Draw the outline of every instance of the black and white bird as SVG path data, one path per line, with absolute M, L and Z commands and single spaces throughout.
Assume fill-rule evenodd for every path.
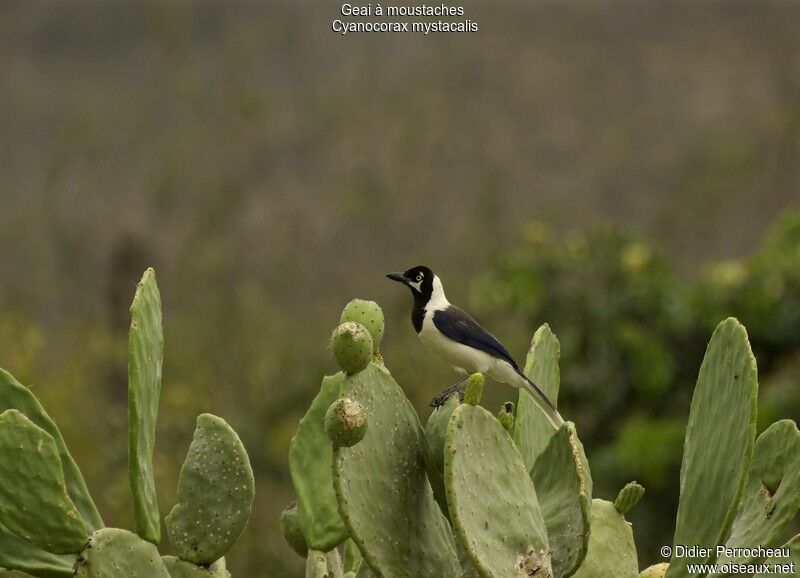
M 505 347 L 492 335 L 463 310 L 449 303 L 445 295 L 441 280 L 428 267 L 418 266 L 401 273 L 390 273 L 385 276 L 409 287 L 414 299 L 412 322 L 417 334 L 425 345 L 462 375 L 479 372 L 486 377 L 527 391 L 556 430 L 564 423 L 556 408 L 538 386 L 526 377 Z M 464 381 L 447 390 L 450 394 Z

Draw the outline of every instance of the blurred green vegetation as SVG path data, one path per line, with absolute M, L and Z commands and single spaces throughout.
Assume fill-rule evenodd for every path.
M 340 37 L 327 31 L 337 5 L 329 2 L 0 2 L 0 364 L 31 386 L 60 425 L 109 524 L 132 526 L 126 468 L 126 312 L 143 268 L 156 267 L 165 310 L 165 367 L 155 466 L 162 510 L 173 506 L 178 473 L 198 414 L 208 410 L 229 420 L 250 451 L 258 486 L 251 526 L 229 556 L 234 576 L 301 576 L 301 562 L 280 539 L 277 517 L 291 498 L 286 453 L 294 428 L 333 363 L 325 349 L 343 303 L 354 297 L 374 298 L 385 308 L 387 362 L 424 420 L 431 395 L 454 380 L 450 369 L 423 351 L 408 322 L 409 296 L 383 278 L 385 272 L 424 263 L 443 275 L 451 300 L 470 308 L 520 359 L 537 324 L 550 321 L 564 348 L 562 397 L 566 414 L 576 419 L 606 499 L 633 476 L 649 487 L 633 518 L 646 562 L 673 525 L 682 424 L 704 347 L 718 319 L 737 313 L 751 332 L 762 372 L 762 413 L 771 419 L 797 412 L 797 287 L 791 251 L 792 216 L 755 246 L 782 209 L 798 201 L 800 141 L 800 3 L 763 0 L 735 2 L 467 2 L 464 9 L 482 27 L 478 35 Z M 486 402 L 499 405 L 512 391 L 489 387 Z

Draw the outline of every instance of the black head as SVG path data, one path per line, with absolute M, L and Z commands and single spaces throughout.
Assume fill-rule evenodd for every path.
M 402 283 L 410 288 L 415 299 L 427 302 L 433 291 L 434 274 L 427 266 L 416 266 L 402 273 L 390 273 L 386 275 L 389 279 Z

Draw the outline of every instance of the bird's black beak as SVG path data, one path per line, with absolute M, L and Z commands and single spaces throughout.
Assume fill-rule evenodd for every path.
M 386 274 L 386 277 L 394 281 L 401 282 L 399 283 L 407 284 L 407 280 L 402 273 L 398 273 L 396 272 L 394 273 L 390 273 Z

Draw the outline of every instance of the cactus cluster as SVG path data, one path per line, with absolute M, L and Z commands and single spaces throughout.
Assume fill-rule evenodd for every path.
M 687 560 L 678 558 L 640 571 L 632 526 L 625 516 L 644 496 L 644 487 L 634 482 L 622 488 L 613 502 L 594 497 L 589 463 L 575 425 L 569 421 L 555 431 L 523 391 L 494 414 L 480 406 L 484 376 L 471 375 L 462 403 L 456 395 L 434 410 L 424 426 L 377 352 L 384 331 L 382 314 L 375 303 L 357 300 L 347 305 L 332 339 L 332 351 L 343 372 L 323 378 L 321 390 L 301 420 L 290 448 L 290 468 L 298 503 L 285 509 L 281 522 L 287 541 L 306 561 L 306 578 L 538 577 L 542 578 L 687 577 Z M 719 324 L 708 345 L 691 405 L 680 484 L 681 494 L 675 534 L 675 544 L 777 546 L 800 507 L 800 432 L 790 419 L 775 423 L 756 439 L 755 421 L 757 390 L 756 366 L 744 328 L 732 317 Z M 546 324 L 535 332 L 524 370 L 556 403 L 559 386 L 559 341 Z M 371 333 L 372 353 L 367 362 L 351 363 L 354 337 L 364 331 Z
M 20 384 L 10 373 L 0 369 L 0 578 L 65 578 L 71 576 L 86 578 L 230 578 L 223 558 L 247 524 L 254 495 L 253 475 L 247 454 L 235 431 L 220 418 L 207 414 L 201 415 L 178 484 L 178 502 L 166 518 L 166 528 L 178 557 L 161 555 L 158 549 L 161 521 L 155 490 L 152 460 L 161 383 L 163 343 L 161 301 L 153 270 L 148 268 L 137 288 L 131 309 L 129 341 L 129 472 L 136 531 L 105 527 L 78 468 L 67 449 L 58 428 L 29 389 Z

